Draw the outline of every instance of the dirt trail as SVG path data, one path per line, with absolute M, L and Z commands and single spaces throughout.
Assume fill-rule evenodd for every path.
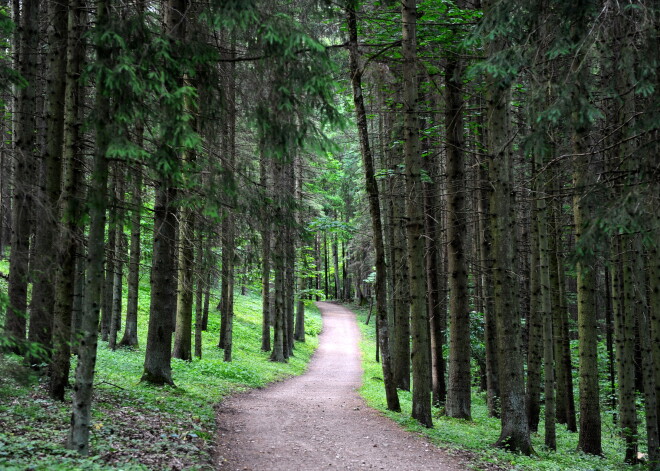
M 358 349 L 359 333 L 354 314 L 343 307 L 328 303 L 317 303 L 323 314 L 324 326 L 318 350 L 311 362 L 307 373 L 261 390 L 256 390 L 228 399 L 221 405 L 218 416 L 219 429 L 216 456 L 217 469 L 233 471 L 239 470 L 262 471 L 281 470 L 292 471 L 373 469 L 419 471 L 425 470 L 454 471 L 468 469 L 455 458 L 434 447 L 419 436 L 404 431 L 391 421 L 366 406 L 355 390 L 361 385 L 360 353 Z

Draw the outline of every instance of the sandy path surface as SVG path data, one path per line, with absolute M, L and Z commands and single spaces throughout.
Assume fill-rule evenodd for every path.
M 428 470 L 451 471 L 468 469 L 457 458 L 437 449 L 420 437 L 403 430 L 391 421 L 366 406 L 355 390 L 360 386 L 362 373 L 358 345 L 360 336 L 354 314 L 343 307 L 328 303 L 317 303 L 323 314 L 324 326 L 318 350 L 311 362 L 308 372 L 261 390 L 254 390 L 226 400 L 219 409 L 216 460 L 217 469 L 234 471 L 239 470 L 261 471 L 282 470 L 290 471 L 375 469 L 417 471 Z

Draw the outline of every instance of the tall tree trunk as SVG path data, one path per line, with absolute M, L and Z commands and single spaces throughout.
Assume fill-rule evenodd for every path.
M 501 400 L 501 432 L 495 446 L 527 454 L 533 453 L 525 407 L 523 355 L 520 319 L 516 281 L 513 275 L 515 265 L 516 229 L 513 216 L 514 202 L 513 160 L 511 147 L 510 110 L 511 93 L 508 83 L 489 74 L 487 78 L 488 160 L 492 190 L 489 212 L 491 229 L 493 237 L 493 251 L 494 311 L 498 335 Z M 488 43 L 488 56 L 493 57 L 505 48 L 504 38 L 496 38 Z M 493 4 L 490 0 L 484 4 L 484 13 L 489 15 Z
M 187 207 L 182 209 L 179 224 L 178 275 L 177 303 L 175 337 L 172 357 L 188 361 L 192 361 L 192 322 L 194 271 L 193 267 L 194 261 L 195 213 L 193 208 Z
M 413 382 L 412 417 L 427 427 L 432 427 L 431 406 L 431 383 L 430 338 L 428 314 L 426 307 L 426 291 L 424 271 L 424 232 L 423 199 L 421 172 L 421 160 L 419 138 L 417 72 L 417 55 L 416 24 L 417 11 L 416 0 L 402 0 L 402 52 L 404 63 L 404 156 L 406 172 L 406 200 L 408 260 L 410 291 L 410 306 L 412 345 L 412 370 Z M 467 314 L 467 302 L 464 308 Z
M 223 277 L 226 277 L 227 295 L 223 300 L 224 305 L 223 316 L 226 320 L 226 326 L 224 334 L 224 350 L 223 355 L 224 361 L 228 362 L 232 360 L 234 312 L 235 252 L 235 216 L 234 212 L 236 207 L 235 184 L 233 177 L 236 167 L 236 91 L 235 62 L 231 62 L 228 67 L 227 92 L 227 127 L 226 132 L 228 156 L 227 164 L 228 170 L 225 174 L 227 181 L 227 187 L 229 191 L 231 208 L 226 213 L 226 219 L 223 232 Z M 235 54 L 235 42 L 231 38 L 229 46 L 230 50 L 229 57 L 233 58 Z
M 600 404 L 598 379 L 597 324 L 595 305 L 595 265 L 585 260 L 577 262 L 577 292 L 580 390 L 579 395 L 580 419 L 578 449 L 585 453 L 598 455 L 602 454 Z M 572 85 L 571 100 L 575 107 L 571 113 L 572 136 L 572 153 L 577 156 L 575 160 L 573 182 L 576 191 L 573 200 L 575 235 L 576 244 L 580 243 L 585 227 L 591 219 L 593 206 L 590 195 L 584 195 L 585 191 L 594 181 L 592 169 L 590 165 L 588 138 L 590 123 L 582 109 L 577 108 L 588 95 L 587 88 L 588 69 L 584 62 L 584 46 L 572 60 L 570 75 L 575 81 Z M 581 13 L 572 26 L 571 36 L 574 44 L 581 44 L 584 40 L 583 35 L 587 28 L 587 17 Z
M 34 208 L 34 180 L 37 173 L 37 164 L 34 154 L 36 150 L 35 129 L 35 103 L 37 80 L 37 54 L 39 23 L 39 0 L 24 2 L 20 17 L 20 28 L 18 28 L 19 50 L 19 71 L 29 84 L 20 90 L 17 101 L 17 110 L 18 118 L 16 122 L 14 147 L 15 155 L 13 174 L 14 180 L 12 216 L 11 253 L 9 268 L 8 293 L 8 305 L 5 317 L 4 336 L 9 342 L 9 349 L 17 353 L 22 353 L 26 336 L 28 273 L 28 266 L 30 250 L 30 237 L 32 229 L 32 212 Z
M 127 285 L 128 291 L 125 329 L 123 337 L 119 345 L 130 347 L 137 347 L 139 342 L 137 332 L 138 322 L 139 279 L 140 269 L 141 247 L 141 224 L 142 202 L 142 169 L 139 167 L 134 177 L 131 205 L 131 229 L 130 250 Z M 136 131 L 138 136 L 138 145 L 142 146 L 142 137 L 143 129 L 140 125 Z
M 113 250 L 115 259 L 112 287 L 112 312 L 110 323 L 108 337 L 109 349 L 116 350 L 117 333 L 121 325 L 123 274 L 126 242 L 123 228 L 123 224 L 125 213 L 125 183 L 126 175 L 125 162 L 117 162 L 117 181 L 115 199 L 117 207 L 116 214 L 117 219 L 115 229 L 115 246 Z
M 173 384 L 171 369 L 171 343 L 174 315 L 176 311 L 175 259 L 176 211 L 175 203 L 177 195 L 177 191 L 171 176 L 160 173 L 156 182 L 154 212 L 154 235 L 151 280 L 151 296 L 150 311 L 144 367 L 142 380 L 154 384 Z M 186 12 L 189 6 L 189 0 L 168 0 L 165 12 L 165 22 L 167 33 L 173 41 L 185 39 Z M 177 165 L 178 157 L 174 155 L 167 155 L 168 165 Z M 171 148 L 168 152 L 174 152 Z
M 526 402 L 529 427 L 531 432 L 537 433 L 540 416 L 541 368 L 543 357 L 544 322 L 541 299 L 540 261 L 539 257 L 540 241 L 538 217 L 538 208 L 534 207 L 531 211 L 531 222 L 530 237 L 531 253 L 529 282 L 530 286 L 530 308 L 528 320 L 527 374 Z M 538 169 L 540 165 L 533 165 L 533 168 Z M 533 174 L 537 177 L 534 169 Z
M 479 221 L 480 243 L 480 254 L 483 271 L 482 275 L 484 290 L 484 324 L 487 385 L 487 406 L 490 417 L 499 417 L 500 410 L 499 403 L 500 396 L 497 333 L 494 312 L 492 235 L 489 220 L 489 203 L 492 190 L 488 181 L 488 168 L 486 162 L 481 162 L 478 168 L 479 180 L 479 207 L 480 217 Z
M 111 116 L 110 104 L 101 81 L 97 86 L 96 108 L 98 112 L 96 126 L 96 147 L 93 164 L 91 187 L 89 194 L 90 204 L 90 226 L 88 238 L 87 274 L 82 321 L 81 341 L 78 350 L 79 356 L 76 371 L 76 380 L 74 391 L 73 409 L 68 443 L 68 447 L 83 455 L 89 455 L 89 437 L 91 425 L 91 409 L 94 374 L 98 342 L 98 326 L 101 301 L 101 289 L 104 279 L 103 264 L 105 255 L 104 240 L 107 201 L 108 169 L 107 151 L 112 137 L 112 125 L 108 121 Z M 109 1 L 99 0 L 97 4 L 96 28 L 102 32 L 107 31 L 111 6 Z M 97 60 L 106 67 L 111 67 L 111 52 L 105 44 L 101 42 L 97 44 Z
M 431 340 L 432 396 L 432 403 L 437 406 L 444 404 L 445 398 L 443 348 L 441 321 L 442 317 L 440 297 L 438 272 L 441 268 L 439 261 L 440 232 L 438 228 L 437 212 L 439 186 L 438 181 L 440 177 L 436 153 L 431 151 L 427 153 L 425 169 L 430 178 L 424 185 L 425 234 L 426 244 L 426 258 L 425 262 L 427 290 L 427 306 L 429 317 Z
M 51 361 L 49 390 L 51 397 L 64 402 L 64 392 L 69 380 L 72 331 L 72 313 L 74 306 L 74 299 L 76 275 L 77 251 L 81 249 L 79 241 L 82 231 L 79 226 L 80 206 L 77 199 L 82 180 L 82 164 L 80 152 L 80 124 L 78 120 L 79 100 L 79 80 L 81 61 L 83 51 L 79 44 L 79 40 L 82 34 L 82 11 L 85 3 L 80 0 L 74 0 L 69 3 L 67 15 L 67 54 L 64 113 L 64 128 L 62 162 L 63 170 L 63 181 L 61 201 L 62 224 L 59 237 L 59 272 L 55 280 L 54 293 L 55 299 L 53 333 L 53 356 Z
M 450 53 L 445 70 L 447 106 L 445 116 L 445 125 L 447 130 L 446 163 L 448 203 L 447 224 L 448 250 L 448 267 L 450 298 L 450 310 L 449 369 L 447 399 L 445 407 L 447 416 L 471 420 L 471 375 L 470 322 L 467 271 L 464 242 L 467 238 L 467 228 L 465 210 L 466 190 L 463 117 L 464 107 L 462 84 L 462 64 L 456 55 Z
M 205 264 L 206 262 L 204 255 L 204 241 L 200 229 L 199 237 L 197 241 L 196 260 L 197 270 L 195 270 L 196 285 L 195 294 L 195 321 L 194 344 L 194 356 L 201 360 L 202 357 L 202 339 L 203 317 L 203 307 L 204 301 L 203 299 L 206 268 Z
M 394 411 L 401 411 L 392 368 L 392 361 L 390 353 L 386 298 L 386 275 L 380 205 L 373 161 L 373 157 L 369 143 L 367 121 L 361 82 L 362 72 L 359 65 L 356 8 L 354 0 L 347 0 L 345 5 L 349 38 L 349 64 L 358 131 L 365 175 L 365 184 L 368 196 L 375 253 L 376 277 L 375 283 L 378 338 L 382 358 L 381 362 L 387 403 L 387 409 Z
M 102 293 L 103 301 L 101 313 L 101 339 L 108 342 L 109 337 L 112 314 L 115 272 L 116 268 L 117 256 L 115 252 L 118 229 L 118 202 L 114 197 L 109 204 L 108 215 L 108 231 L 106 248 L 105 279 L 102 289 Z M 116 195 L 118 180 L 118 162 L 111 160 L 109 169 L 110 189 L 111 195 Z
M 48 37 L 48 54 L 46 104 L 46 140 L 45 153 L 42 157 L 45 164 L 45 200 L 41 203 L 43 216 L 38 223 L 35 240 L 34 281 L 31 304 L 28 341 L 39 343 L 50 357 L 51 352 L 54 302 L 54 286 L 58 269 L 57 260 L 57 252 L 52 249 L 56 246 L 57 228 L 62 170 L 62 152 L 64 117 L 64 102 L 66 67 L 66 55 L 61 52 L 66 49 L 67 27 L 67 8 L 62 2 L 49 2 L 47 14 L 51 21 Z M 30 359 L 31 363 L 45 360 L 37 355 Z
M 262 214 L 262 229 L 261 233 L 262 243 L 262 324 L 261 351 L 270 351 L 271 347 L 271 338 L 270 313 L 271 309 L 270 300 L 270 280 L 271 256 L 270 252 L 271 246 L 271 225 L 269 211 L 270 208 L 264 207 Z M 270 191 L 268 173 L 268 162 L 265 152 L 261 148 L 260 163 L 260 183 L 265 196 L 264 200 L 270 199 Z
M 403 183 L 398 181 L 401 177 L 400 171 L 396 170 L 394 176 L 393 190 L 390 196 L 392 198 L 390 223 L 392 227 L 392 240 L 394 246 L 391 252 L 391 269 L 393 273 L 393 305 L 392 352 L 395 379 L 398 388 L 406 391 L 410 390 L 411 362 L 410 337 L 411 333 L 410 324 L 410 288 L 408 255 L 405 223 L 406 219 L 405 208 L 406 196 Z
M 546 178 L 545 171 L 541 170 L 545 162 L 541 153 L 535 155 L 536 166 L 539 171 L 536 176 L 536 192 L 537 196 L 536 207 L 536 221 L 538 234 L 539 256 L 539 284 L 540 288 L 538 308 L 543 328 L 543 360 L 545 379 L 544 385 L 545 407 L 545 445 L 548 449 L 556 450 L 555 403 L 555 380 L 553 324 L 553 318 L 551 304 L 550 259 L 554 254 L 550 252 L 548 222 L 548 210 L 545 198 L 546 190 Z

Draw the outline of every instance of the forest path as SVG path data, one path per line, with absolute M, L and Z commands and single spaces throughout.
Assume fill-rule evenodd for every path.
M 420 471 L 424 470 L 455 471 L 466 469 L 456 458 L 436 448 L 421 437 L 403 430 L 393 422 L 367 407 L 355 390 L 360 386 L 362 372 L 358 344 L 360 336 L 354 313 L 338 305 L 318 302 L 325 322 L 318 348 L 306 373 L 260 390 L 254 390 L 228 399 L 219 407 L 216 458 L 216 469 L 234 471 L 240 470 L 259 471 L 309 471 L 325 469 L 342 470 L 372 469 Z

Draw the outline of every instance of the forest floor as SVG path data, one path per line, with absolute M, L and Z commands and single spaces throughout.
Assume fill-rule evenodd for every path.
M 331 469 L 343 470 L 366 469 L 396 469 L 454 471 L 471 468 L 469 460 L 436 447 L 418 435 L 404 430 L 398 425 L 367 406 L 357 392 L 362 382 L 361 354 L 359 348 L 360 334 L 354 313 L 338 305 L 321 302 L 317 304 L 323 315 L 323 331 L 319 339 L 319 346 L 306 373 L 268 387 L 238 395 L 223 401 L 218 410 L 216 465 L 219 470 L 308 470 Z

